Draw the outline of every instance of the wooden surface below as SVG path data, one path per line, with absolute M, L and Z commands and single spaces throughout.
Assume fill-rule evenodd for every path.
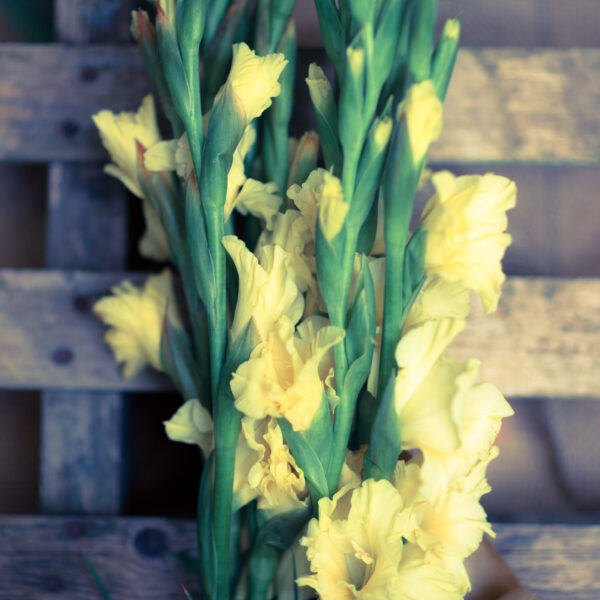
M 489 49 L 464 49 L 460 52 L 445 109 L 445 127 L 441 140 L 432 147 L 431 161 L 456 163 L 513 162 L 556 164 L 597 165 L 600 161 L 600 118 L 597 107 L 600 103 L 600 49 L 530 50 L 513 48 Z M 0 87 L 0 159 L 27 162 L 106 160 L 105 156 L 90 117 L 92 113 L 105 108 L 115 111 L 136 109 L 150 86 L 136 47 L 39 45 L 2 44 L 0 48 L 0 76 L 4 84 Z
M 456 340 L 451 353 L 458 358 L 477 357 L 483 361 L 481 379 L 495 383 L 507 396 L 592 397 L 600 397 L 598 374 L 600 368 L 600 279 L 510 278 L 505 286 L 499 310 L 488 317 L 474 310 L 470 325 Z M 0 340 L 0 387 L 18 389 L 54 388 L 105 391 L 159 391 L 171 388 L 166 378 L 148 370 L 130 380 L 122 379 L 110 353 L 102 338 L 103 326 L 90 310 L 95 301 L 109 292 L 111 286 L 128 277 L 140 282 L 142 274 L 99 273 L 80 271 L 45 271 L 0 269 L 0 330 L 4 332 Z
M 65 600 L 96 600 L 99 595 L 82 556 L 87 555 L 115 600 L 178 600 L 182 599 L 181 582 L 194 594 L 196 587 L 193 575 L 186 571 L 170 554 L 176 552 L 195 552 L 195 525 L 191 521 L 154 518 L 22 517 L 1 516 L 0 522 L 0 596 L 5 600 L 49 600 L 59 597 Z M 512 525 L 495 525 L 497 535 L 495 546 L 524 585 L 539 596 L 540 600 L 597 600 L 600 595 L 600 526 Z

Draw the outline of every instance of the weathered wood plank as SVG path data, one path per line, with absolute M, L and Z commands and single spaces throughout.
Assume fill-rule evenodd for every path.
M 60 517 L 1 517 L 0 521 L 0 597 L 6 600 L 51 600 L 58 597 L 65 600 L 97 600 L 100 596 L 83 558 L 84 554 L 88 556 L 113 598 L 121 600 L 180 600 L 183 596 L 181 582 L 196 596 L 197 586 L 194 575 L 187 572 L 170 556 L 170 552 L 195 551 L 195 526 L 190 521 L 145 518 L 141 519 L 127 519 Z
M 67 513 L 118 514 L 122 501 L 122 431 L 123 397 L 120 393 L 82 394 L 45 390 L 42 394 L 39 495 L 41 511 L 48 513 Z M 103 177 L 101 165 L 69 164 L 55 162 L 49 165 L 48 174 L 46 256 L 47 266 L 55 268 L 124 268 L 127 260 L 128 207 L 126 190 Z M 100 3 L 90 3 L 83 0 L 54 0 L 56 35 L 61 42 L 86 43 L 97 41 L 125 42 L 129 40 L 128 13 L 136 0 L 110 0 Z
M 507 396 L 570 398 L 579 397 L 600 397 L 600 279 L 583 279 L 523 278 L 513 277 L 506 282 L 497 313 L 488 316 L 484 315 L 477 300 L 473 302 L 474 308 L 467 329 L 458 336 L 451 348 L 451 354 L 459 358 L 476 357 L 483 361 L 481 379 L 497 384 Z
M 3 333 L 0 339 L 0 387 L 18 389 L 52 388 L 58 390 L 136 391 L 170 389 L 166 379 L 149 370 L 130 380 L 122 378 L 109 350 L 102 340 L 103 326 L 91 312 L 91 306 L 98 299 L 109 292 L 112 285 L 127 277 L 134 281 L 140 281 L 140 275 L 121 273 L 102 273 L 18 270 L 0 270 L 0 329 Z
M 13 517 L 1 516 L 0 524 L 0 596 L 8 600 L 51 599 L 58 595 L 65 600 L 93 600 L 99 595 L 83 561 L 83 553 L 88 555 L 113 597 L 122 600 L 152 599 L 173 600 L 181 598 L 181 582 L 193 593 L 196 589 L 193 575 L 187 572 L 169 555 L 173 552 L 195 552 L 195 525 L 192 521 L 154 518 L 35 517 Z M 504 525 L 494 526 L 498 534 L 495 546 L 524 585 L 545 600 L 597 600 L 600 594 L 600 526 L 530 525 Z
M 85 161 L 101 161 L 106 159 L 90 115 L 105 107 L 116 111 L 136 109 L 142 98 L 150 89 L 150 84 L 136 47 L 102 46 L 86 46 L 2 44 L 0 50 L 0 158 L 14 162 Z
M 600 49 L 530 50 L 513 48 L 489 49 L 462 49 L 446 104 L 444 133 L 431 152 L 432 161 L 460 163 L 485 162 L 514 162 L 592 165 L 600 164 L 600 118 L 597 107 L 600 102 Z M 8 44 L 0 46 L 0 155 L 1 160 L 46 162 L 53 160 L 84 161 L 105 159 L 89 116 L 102 108 L 134 110 L 150 87 L 135 47 L 99 47 L 31 46 Z
M 559 525 L 504 525 L 495 525 L 497 536 L 494 545 L 525 586 L 537 593 L 542 600 L 597 600 L 600 596 L 600 526 L 579 525 L 575 526 Z
M 475 310 L 471 325 L 456 339 L 452 353 L 458 357 L 478 356 L 483 362 L 481 377 L 498 385 L 506 395 L 527 397 L 542 396 L 571 398 L 578 397 L 600 397 L 600 279 L 509 278 L 498 312 L 486 317 Z M 121 379 L 108 348 L 102 343 L 102 326 L 90 311 L 91 304 L 124 277 L 140 282 L 142 274 L 11 270 L 0 270 L 0 371 L 0 387 L 19 389 L 26 388 L 53 387 L 57 389 L 106 390 L 165 390 L 169 385 L 165 378 L 149 371 L 129 381 Z

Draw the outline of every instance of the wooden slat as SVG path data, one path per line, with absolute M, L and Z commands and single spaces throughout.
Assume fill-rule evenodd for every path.
M 462 49 L 446 104 L 444 134 L 431 151 L 433 162 L 471 163 L 476 162 L 515 162 L 596 165 L 600 163 L 600 118 L 597 107 L 600 102 L 600 49 L 534 50 L 506 48 L 502 49 Z M 135 48 L 96 47 L 33 46 L 0 44 L 0 76 L 4 84 L 0 87 L 0 158 L 4 160 L 45 162 L 53 160 L 82 161 L 106 159 L 89 118 L 91 113 L 104 108 L 119 110 L 136 108 L 150 86 Z
M 195 597 L 196 585 L 193 575 L 185 571 L 169 554 L 184 551 L 193 553 L 195 548 L 195 525 L 192 521 L 152 518 L 2 517 L 0 523 L 0 596 L 9 600 L 50 600 L 57 597 L 66 600 L 92 600 L 99 597 L 91 577 L 84 564 L 82 554 L 88 555 L 112 596 L 120 600 L 155 599 L 166 600 L 183 598 L 180 583 L 185 585 Z M 530 525 L 511 525 L 494 526 L 498 534 L 494 544 L 525 586 L 544 600 L 596 600 L 600 595 L 600 526 Z
M 197 586 L 194 575 L 187 572 L 170 556 L 170 552 L 195 551 L 195 525 L 188 521 L 146 518 L 142 519 L 81 518 L 73 517 L 11 517 L 1 516 L 0 524 L 0 597 L 6 600 L 51 600 L 58 598 L 65 600 L 96 600 L 101 597 L 84 562 L 84 553 L 88 556 L 114 600 L 180 600 L 184 597 L 181 582 L 197 597 Z
M 494 543 L 497 549 L 525 586 L 538 594 L 541 600 L 597 600 L 600 596 L 600 526 L 579 525 L 575 526 L 559 525 L 511 525 L 496 525 L 497 537 Z
M 456 340 L 451 353 L 459 358 L 474 356 L 484 361 L 480 378 L 495 383 L 509 396 L 600 397 L 600 279 L 510 278 L 506 284 L 499 310 L 486 318 L 475 308 L 471 324 Z M 0 377 L 0 387 L 19 389 L 26 388 L 52 387 L 60 389 L 109 390 L 164 390 L 169 387 L 166 379 L 148 371 L 129 381 L 121 379 L 110 353 L 102 341 L 102 326 L 90 311 L 90 305 L 126 276 L 140 282 L 141 274 L 11 270 L 0 270 Z
M 123 397 L 121 393 L 81 394 L 44 389 L 41 399 L 41 418 L 39 498 L 42 513 L 60 513 L 119 514 L 122 502 L 122 433 Z M 46 260 L 48 266 L 55 268 L 125 268 L 127 259 L 128 200 L 126 190 L 103 176 L 101 165 L 71 164 L 52 162 L 48 169 Z M 116 0 L 91 4 L 83 0 L 54 0 L 56 34 L 59 41 L 78 44 L 102 41 L 123 42 L 129 40 L 128 21 L 135 0 Z
M 57 390 L 139 391 L 169 389 L 167 380 L 150 371 L 129 380 L 122 378 L 109 350 L 103 341 L 103 326 L 91 312 L 91 306 L 96 300 L 110 292 L 110 287 L 126 277 L 135 282 L 141 279 L 136 274 L 16 270 L 0 270 L 0 329 L 3 333 L 0 339 L 0 387 L 18 389 L 53 388 Z

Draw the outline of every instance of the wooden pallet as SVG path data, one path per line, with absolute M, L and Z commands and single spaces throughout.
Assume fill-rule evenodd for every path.
M 102 327 L 89 310 L 93 302 L 126 276 L 138 282 L 144 275 L 124 272 L 127 244 L 127 198 L 119 184 L 102 176 L 101 163 L 107 160 L 89 116 L 98 109 L 135 109 L 150 86 L 135 47 L 121 43 L 128 40 L 126 13 L 134 1 L 91 3 L 75 0 L 54 0 L 59 43 L 50 45 L 0 44 L 0 161 L 48 163 L 47 270 L 0 270 L 0 388 L 42 390 L 40 507 L 45 514 L 66 513 L 71 516 L 0 517 L 0 596 L 3 600 L 99 597 L 82 556 L 88 555 L 116 599 L 181 598 L 180 581 L 194 589 L 194 578 L 177 564 L 169 553 L 194 548 L 194 525 L 186 521 L 118 517 L 121 498 L 121 412 L 123 392 L 158 392 L 172 389 L 165 378 L 149 370 L 125 382 L 102 341 Z M 541 50 L 485 49 L 461 51 L 445 110 L 445 132 L 432 151 L 433 164 L 505 163 L 600 166 L 600 49 Z M 508 280 L 498 313 L 486 318 L 475 312 L 472 325 L 455 343 L 456 356 L 477 356 L 484 361 L 482 376 L 511 396 L 563 398 L 567 401 L 600 396 L 600 279 L 513 278 Z M 600 528 L 596 526 L 500 525 L 497 546 L 524 583 L 545 599 L 585 600 L 600 597 Z

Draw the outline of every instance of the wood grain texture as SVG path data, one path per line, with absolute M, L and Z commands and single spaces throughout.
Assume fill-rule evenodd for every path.
M 122 432 L 123 396 L 117 393 L 84 395 L 46 390 L 42 393 L 39 494 L 41 511 L 48 513 L 63 513 L 118 514 L 122 503 Z M 69 164 L 54 162 L 48 168 L 46 258 L 47 266 L 57 268 L 104 268 L 117 269 L 126 267 L 128 243 L 127 191 L 104 178 L 101 165 Z M 100 3 L 86 0 L 54 0 L 55 28 L 58 39 L 63 42 L 89 43 L 96 41 L 126 42 L 130 37 L 125 25 L 128 21 L 126 12 L 134 5 L 132 0 L 106 0 Z M 64 349 L 53 355 L 56 363 L 59 356 L 68 357 Z M 81 72 L 81 77 L 90 79 L 90 73 Z
M 474 309 L 465 331 L 459 335 L 451 347 L 450 354 L 458 358 L 476 357 L 483 361 L 480 379 L 497 384 L 506 396 L 570 398 L 581 397 L 600 397 L 600 280 L 590 279 L 509 278 L 505 285 L 497 313 L 488 316 L 484 315 L 477 301 L 473 302 Z
M 195 552 L 195 525 L 192 521 L 154 518 L 32 517 L 13 517 L 1 516 L 0 524 L 0 597 L 7 600 L 50 600 L 57 597 L 67 600 L 94 600 L 99 597 L 81 556 L 87 554 L 113 597 L 122 600 L 153 599 L 160 600 L 181 599 L 181 582 L 194 594 L 196 587 L 193 576 L 186 572 L 169 554 L 173 552 Z M 600 594 L 600 581 L 597 577 L 600 567 L 600 526 L 512 525 L 495 525 L 497 536 L 494 544 L 525 587 L 538 594 L 541 600 L 597 600 Z
M 138 283 L 144 278 L 130 273 L 102 273 L 20 270 L 1 270 L 0 275 L 0 327 L 3 332 L 0 342 L 0 387 L 16 389 L 31 389 L 127 391 L 158 390 L 170 389 L 167 379 L 149 370 L 129 380 L 123 379 L 109 349 L 103 341 L 103 326 L 91 311 L 94 301 L 111 292 L 110 287 L 125 278 Z
M 494 545 L 525 586 L 538 594 L 541 600 L 597 600 L 600 596 L 600 526 L 542 525 L 505 525 L 495 525 L 497 536 Z
M 170 552 L 195 551 L 195 525 L 189 521 L 145 518 L 129 519 L 58 517 L 11 517 L 1 516 L 0 521 L 0 596 L 4 600 L 52 600 L 56 598 L 67 600 L 97 600 L 100 595 L 84 562 L 83 553 L 88 556 L 114 600 L 180 600 L 184 597 L 181 587 L 182 582 L 197 598 L 197 588 L 194 575 L 187 572 L 170 556 Z
M 600 367 L 600 279 L 509 278 L 496 314 L 485 317 L 475 308 L 470 324 L 454 343 L 450 353 L 460 358 L 474 356 L 484 361 L 480 378 L 495 383 L 506 395 L 529 397 L 600 397 L 598 374 Z M 11 270 L 0 270 L 0 329 L 5 333 L 0 340 L 0 386 L 14 389 L 48 387 L 60 389 L 105 390 L 165 390 L 170 386 L 164 377 L 148 371 L 131 380 L 122 380 L 108 349 L 102 342 L 102 326 L 90 311 L 91 304 L 109 291 L 110 287 L 126 277 L 138 282 L 144 278 L 142 274 Z M 68 360 L 61 363 L 52 359 L 65 354 L 60 350 L 68 350 Z
M 600 116 L 596 108 L 600 102 L 600 49 L 534 50 L 505 48 L 501 49 L 463 49 L 459 55 L 445 110 L 445 128 L 441 138 L 432 148 L 431 161 L 451 163 L 512 162 L 583 165 L 598 165 L 600 161 Z M 149 83 L 135 48 L 96 47 L 30 46 L 8 44 L 0 46 L 0 156 L 3 160 L 45 162 L 53 160 L 76 161 L 105 160 L 106 156 L 101 148 L 90 118 L 91 114 L 103 108 L 115 111 L 135 109 L 149 89 Z

